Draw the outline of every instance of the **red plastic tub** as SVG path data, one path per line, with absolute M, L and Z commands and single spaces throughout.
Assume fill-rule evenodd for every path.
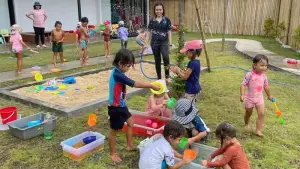
M 149 116 L 145 114 L 139 113 L 132 113 L 132 115 L 134 122 L 133 130 L 133 134 L 139 136 L 149 137 L 159 133 L 163 133 L 164 128 L 165 124 L 171 119 L 157 117 Z M 146 125 L 146 121 L 148 120 L 152 120 L 150 121 L 157 123 L 157 127 L 155 128 L 149 127 Z M 122 130 L 126 132 L 127 124 L 125 123 Z
M 15 107 L 10 106 L 12 107 L 7 107 L 0 109 L 1 118 L 2 120 L 2 124 L 4 124 L 4 125 L 12 121 L 17 120 L 17 108 Z

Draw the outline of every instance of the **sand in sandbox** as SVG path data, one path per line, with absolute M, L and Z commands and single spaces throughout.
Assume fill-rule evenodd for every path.
M 108 85 L 110 75 L 112 70 L 102 71 L 98 73 L 83 76 L 75 77 L 76 81 L 76 84 L 68 85 L 65 89 L 61 89 L 55 90 L 59 92 L 64 90 L 65 94 L 61 95 L 58 94 L 56 95 L 43 90 L 39 92 L 35 93 L 35 86 L 26 87 L 22 88 L 12 91 L 13 92 L 29 97 L 48 102 L 52 104 L 61 105 L 65 107 L 72 107 L 80 105 L 86 103 L 94 101 L 101 98 L 107 98 L 109 91 L 109 83 Z M 133 70 L 132 68 L 125 74 L 130 78 L 137 81 L 151 81 L 144 77 L 140 70 L 140 66 L 138 63 Z M 143 63 L 143 70 L 148 76 L 152 77 L 156 77 L 155 67 L 153 64 Z M 127 91 L 134 89 L 127 86 Z M 93 86 L 93 89 L 88 89 L 89 86 Z M 79 88 L 81 90 L 75 90 Z M 163 71 L 163 66 L 162 69 Z

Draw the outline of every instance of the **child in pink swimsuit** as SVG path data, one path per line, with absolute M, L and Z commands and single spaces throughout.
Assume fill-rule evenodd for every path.
M 166 107 L 167 102 L 169 99 L 169 97 L 167 93 L 169 91 L 166 86 L 166 82 L 163 80 L 159 80 L 157 81 L 161 83 L 165 86 L 165 90 L 163 93 L 159 94 L 154 94 L 150 96 L 146 105 L 145 111 L 146 113 L 147 114 L 151 116 L 160 116 L 168 118 L 171 118 L 172 115 L 171 110 Z
M 263 126 L 264 118 L 264 110 L 265 106 L 264 105 L 263 90 L 265 90 L 269 100 L 272 100 L 272 98 L 268 84 L 268 80 L 267 77 L 264 72 L 267 70 L 268 64 L 268 58 L 264 55 L 259 55 L 261 54 L 254 56 L 253 63 L 253 70 L 245 75 L 243 82 L 242 82 L 240 90 L 241 94 L 241 102 L 245 102 L 245 117 L 244 115 L 245 128 L 248 129 L 249 127 L 249 121 L 254 107 L 256 108 L 258 115 L 258 117 L 256 125 L 256 134 L 259 136 L 263 136 L 263 135 L 261 131 Z M 247 88 L 247 92 L 245 95 L 246 87 Z
M 17 25 L 13 25 L 11 28 L 11 35 L 9 40 L 10 44 L 10 49 L 12 53 L 14 53 L 17 59 L 17 72 L 20 73 L 22 72 L 23 58 L 22 54 L 23 48 L 22 44 L 23 45 L 29 49 L 29 47 L 23 42 L 22 37 L 20 33 L 21 28 Z

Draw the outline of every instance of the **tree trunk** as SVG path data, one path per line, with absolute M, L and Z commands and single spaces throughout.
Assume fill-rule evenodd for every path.
M 222 44 L 222 53 L 224 51 L 225 43 L 225 36 L 227 24 L 227 14 L 228 0 L 224 0 L 224 16 L 223 25 L 223 29 Z
M 179 20 L 179 33 L 178 31 L 179 35 L 178 45 L 178 51 L 184 47 L 184 41 L 185 43 L 184 36 L 184 29 L 183 31 L 184 26 L 183 22 L 184 6 L 184 0 L 179 0 L 179 16 L 178 14 Z
M 210 66 L 210 62 L 207 51 L 206 46 L 205 37 L 204 33 L 202 29 L 202 24 L 200 16 L 199 6 L 198 4 L 198 0 L 194 0 L 196 8 L 197 15 L 199 24 L 199 27 L 203 43 L 203 48 L 204 50 L 207 63 L 207 66 L 208 72 L 211 72 Z

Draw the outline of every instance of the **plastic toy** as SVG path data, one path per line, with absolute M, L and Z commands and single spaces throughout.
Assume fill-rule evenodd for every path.
M 41 69 L 42 68 L 36 65 L 34 66 L 30 69 L 36 70 L 36 71 Z
M 44 138 L 47 140 L 51 140 L 53 136 L 53 132 L 51 131 L 46 131 L 48 132 L 44 132 Z
M 189 140 L 185 137 L 183 137 L 180 141 L 179 145 L 177 146 L 181 149 L 184 149 L 185 148 L 188 141 Z
M 90 89 L 88 90 L 95 88 L 94 86 L 88 86 L 87 89 Z
M 284 122 L 284 121 L 282 117 L 282 113 L 279 109 L 277 105 L 276 100 L 277 99 L 273 98 L 271 100 L 274 104 L 276 111 L 276 115 L 279 119 L 280 124 L 282 124 L 283 126 Z
M 37 121 L 32 121 L 28 122 L 27 126 L 30 127 L 32 127 L 38 125 L 43 121 L 39 120 L 35 120 Z
M 63 83 L 66 84 L 75 84 L 76 82 L 76 80 L 74 76 L 72 76 L 64 78 Z
M 97 121 L 97 117 L 95 113 L 94 115 L 93 113 L 89 115 L 88 122 L 89 127 L 91 127 L 95 126 Z
M 158 126 L 159 125 L 155 122 L 152 123 L 152 128 L 155 128 L 155 130 Z
M 49 86 L 44 89 L 46 91 L 53 91 L 58 89 L 58 87 L 54 86 Z
M 61 84 L 60 86 L 59 84 L 59 89 L 63 89 L 67 87 L 66 86 L 65 84 Z
M 63 58 L 64 62 L 68 62 L 68 59 L 64 59 Z
M 55 86 L 56 84 L 56 80 L 54 79 L 50 80 L 47 81 L 47 86 Z
M 56 95 L 60 93 L 61 92 L 55 91 L 51 92 L 48 93 L 55 95 Z
M 197 152 L 196 151 L 191 149 L 188 149 L 184 151 L 184 157 L 186 157 L 192 160 L 196 160 L 195 159 L 197 156 Z
M 172 98 L 169 99 L 167 103 L 167 108 L 171 109 L 175 108 L 176 104 L 176 99 L 172 97 Z
M 36 73 L 35 76 L 35 80 L 38 81 L 42 81 L 43 79 L 43 77 L 40 73 Z
M 147 121 L 146 119 L 146 126 L 148 126 L 148 127 L 152 126 L 152 120 L 148 119 Z
M 89 137 L 85 137 L 83 140 L 84 143 L 87 144 L 92 143 L 90 142 L 96 141 L 96 136 L 87 136 Z
M 165 89 L 164 85 L 161 83 L 156 81 L 151 83 L 160 87 L 160 90 L 156 91 L 157 90 L 150 89 L 153 94 L 160 94 L 164 93 Z
M 52 67 L 51 72 L 60 72 L 62 70 L 59 68 L 53 68 Z
M 44 89 L 44 86 L 42 85 L 36 85 L 35 87 L 36 91 L 40 91 Z
M 62 91 L 57 94 L 61 95 L 66 94 L 64 93 L 66 92 Z

